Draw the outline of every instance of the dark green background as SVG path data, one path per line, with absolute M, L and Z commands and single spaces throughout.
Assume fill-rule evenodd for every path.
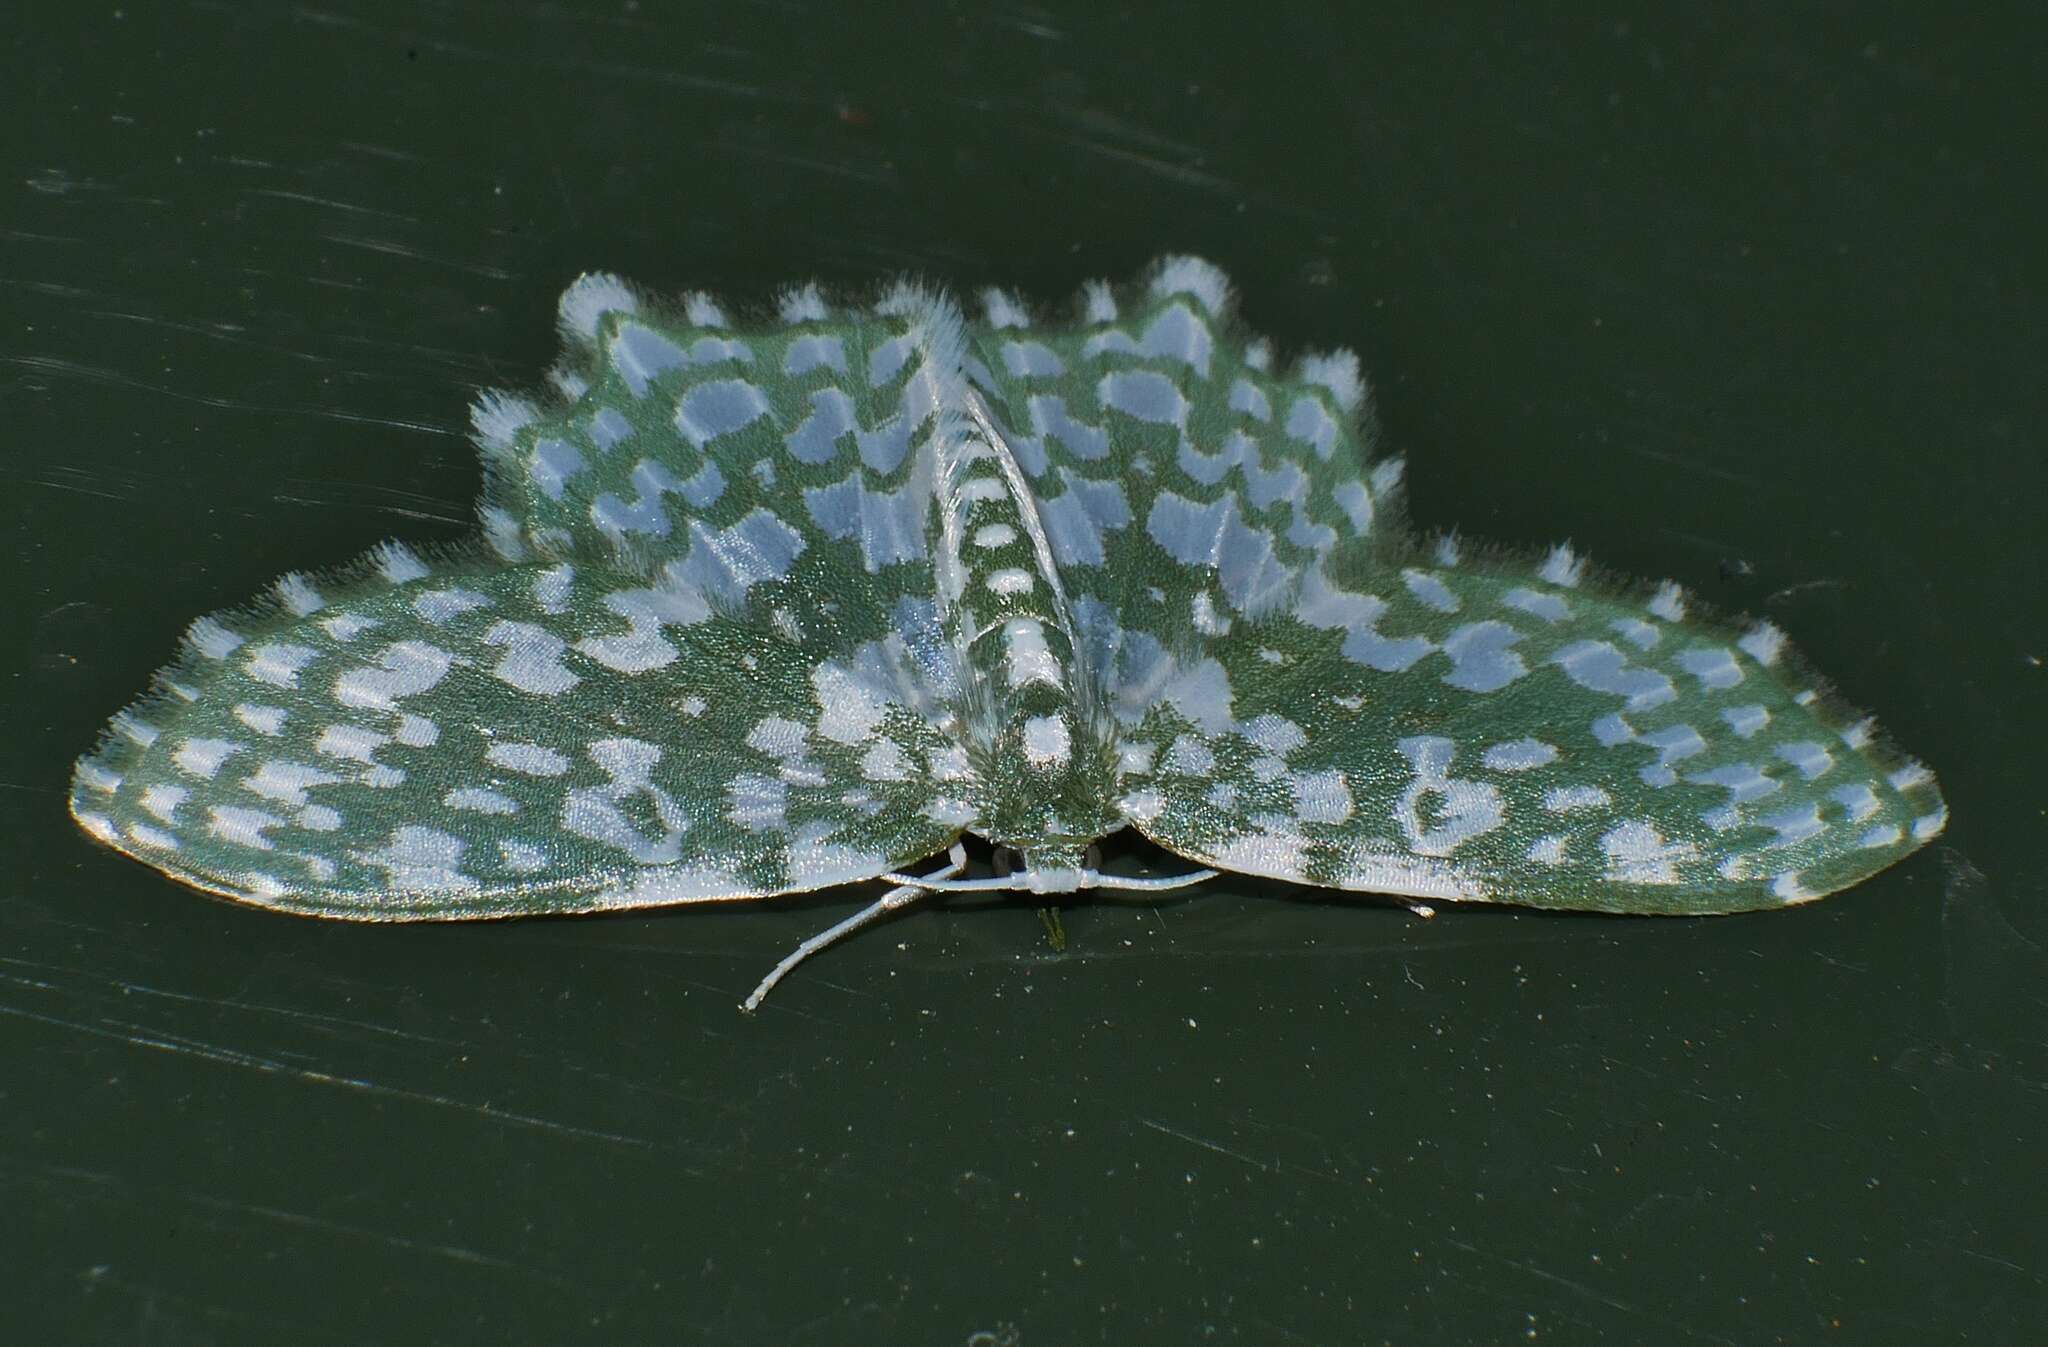
M 2044 796 L 2044 155 L 2038 10 L 1956 19 L 1927 6 L 1671 7 L 1649 20 L 1591 6 L 1424 6 L 1423 18 L 1231 4 L 1124 9 L 1010 3 L 884 14 L 870 6 L 130 3 L 17 6 L 9 22 L 0 142 L 0 603 L 10 727 L 0 754 L 0 1336 L 24 1343 L 1805 1343 L 2034 1343 L 2047 1311 Z M 201 612 L 242 601 L 283 570 L 339 564 L 383 537 L 456 538 L 479 482 L 465 406 L 477 384 L 534 385 L 552 356 L 555 293 L 585 267 L 754 302 L 794 278 L 857 286 L 902 270 L 1054 300 L 1170 248 L 1202 252 L 1230 271 L 1251 321 L 1287 346 L 1357 346 L 1422 521 L 1529 546 L 1566 536 L 1618 570 L 1675 577 L 1719 605 L 1770 616 L 1942 777 L 1954 818 L 1941 842 L 1849 895 L 1787 914 L 1685 922 L 1453 911 L 1425 924 L 1390 906 L 1228 881 L 1169 905 L 1076 905 L 1056 956 L 1027 905 L 926 910 L 830 953 L 746 1019 L 733 1003 L 783 950 L 858 899 L 439 929 L 355 929 L 210 903 L 90 844 L 63 815 L 69 765 Z

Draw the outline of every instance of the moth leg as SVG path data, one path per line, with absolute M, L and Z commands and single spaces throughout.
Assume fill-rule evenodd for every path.
M 805 959 L 892 912 L 909 905 L 932 891 L 917 885 L 906 884 L 891 889 L 869 906 L 802 942 L 776 965 L 759 983 L 741 1004 L 741 1010 L 750 1013 L 756 1011 L 769 992 L 793 969 Z M 923 878 L 946 879 L 958 874 L 966 865 L 965 846 L 956 842 L 949 851 L 949 863 Z

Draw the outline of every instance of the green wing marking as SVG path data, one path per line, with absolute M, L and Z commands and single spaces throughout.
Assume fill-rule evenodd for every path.
M 661 306 L 611 275 L 583 276 L 561 298 L 565 356 L 544 398 L 486 393 L 472 415 L 487 474 L 477 543 L 433 559 L 392 544 L 334 577 L 289 576 L 252 608 L 195 622 L 178 659 L 76 767 L 71 810 L 91 834 L 189 884 L 268 906 L 367 919 L 510 915 L 766 895 L 885 875 L 976 830 L 1025 853 L 1019 879 L 955 881 L 963 855 L 800 949 L 793 959 L 944 882 L 1060 890 L 1110 882 L 1084 866 L 1088 841 L 1125 823 L 1202 864 L 1341 888 L 1625 912 L 1710 913 L 1797 903 L 1860 881 L 1939 834 L 1947 815 L 1933 778 L 1824 692 L 1774 629 L 1689 617 L 1676 587 L 1637 592 L 1590 581 L 1567 548 L 1527 564 L 1418 545 L 1400 515 L 1401 460 L 1374 457 L 1370 399 L 1355 358 L 1344 351 L 1282 363 L 1236 324 L 1223 274 L 1196 258 L 1168 257 L 1128 289 L 1089 285 L 1072 322 L 1043 324 L 1010 295 L 986 291 L 972 323 L 945 296 L 904 283 L 866 307 L 832 307 L 811 287 L 786 292 L 772 321 L 735 321 L 704 295 Z
M 1947 814 L 1930 773 L 1879 744 L 1871 728 L 1818 690 L 1774 627 L 1734 630 L 1688 620 L 1676 587 L 1633 597 L 1582 582 L 1582 565 L 1564 548 L 1529 569 L 1457 561 L 1449 543 L 1435 562 L 1375 576 L 1360 592 L 1311 586 L 1294 613 L 1246 624 L 1208 648 L 1230 697 L 1188 710 L 1169 700 L 1148 709 L 1132 737 L 1153 747 L 1149 778 L 1126 798 L 1143 831 L 1167 848 L 1214 866 L 1349 889 L 1621 912 L 1696 914 L 1781 906 L 1843 889 L 1894 862 L 1940 832 Z
M 488 557 L 431 562 L 389 546 L 352 578 L 322 583 L 289 576 L 269 610 L 198 621 L 158 693 L 116 719 L 107 743 L 78 767 L 71 808 L 93 835 L 191 885 L 270 907 L 359 919 L 420 919 L 577 911 L 804 891 L 877 875 L 943 847 L 959 832 L 960 804 L 947 804 L 931 768 L 949 772 L 946 742 L 912 706 L 921 694 L 877 653 L 847 657 L 843 628 L 804 603 L 802 574 L 762 585 L 763 622 L 715 614 L 700 596 L 573 563 L 503 565 Z

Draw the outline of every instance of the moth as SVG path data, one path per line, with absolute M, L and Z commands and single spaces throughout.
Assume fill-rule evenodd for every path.
M 1863 880 L 1939 834 L 1947 814 L 1933 777 L 1821 688 L 1775 627 L 1690 614 L 1682 589 L 1598 579 L 1568 545 L 1532 557 L 1416 535 L 1401 517 L 1402 459 L 1375 455 L 1369 392 L 1350 351 L 1303 355 L 1288 366 L 1236 323 L 1226 277 L 1207 261 L 1175 255 L 1126 288 L 1088 284 L 1070 322 L 1045 324 L 1012 294 L 985 290 L 971 319 L 948 293 L 905 281 L 864 305 L 830 305 L 814 285 L 787 290 L 773 319 L 736 321 L 704 293 L 661 304 L 610 274 L 582 275 L 558 303 L 565 356 L 541 397 L 484 392 L 471 414 L 486 478 L 475 541 L 431 553 L 389 541 L 335 574 L 286 576 L 253 605 L 193 622 L 176 659 L 76 767 L 70 810 L 92 836 L 194 888 L 290 913 L 376 921 L 501 917 L 757 898 L 880 879 L 882 896 L 792 952 L 745 1001 L 750 1010 L 797 961 L 927 893 L 961 890 L 1165 889 L 1228 871 L 1405 898 L 1652 914 L 1724 913 L 1801 903 Z M 1099 870 L 1092 845 L 1128 827 L 1192 864 L 1182 873 L 1128 877 Z M 962 836 L 973 833 L 1015 855 L 1010 872 L 970 877 Z

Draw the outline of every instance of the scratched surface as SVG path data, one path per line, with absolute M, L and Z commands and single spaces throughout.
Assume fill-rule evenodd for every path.
M 2048 1316 L 2043 1204 L 2048 603 L 2042 601 L 2044 192 L 2024 19 L 1800 21 L 1771 9 L 1627 27 L 1464 8 L 1342 27 L 1219 3 L 1177 7 L 1174 22 L 997 2 L 911 23 L 863 9 L 435 4 L 37 6 L 6 44 L 9 133 L 0 143 L 0 606 L 10 731 L 0 742 L 0 1297 L 17 1340 L 54 1343 L 1503 1343 L 2017 1342 Z M 1939 772 L 1954 815 L 1943 843 L 1849 895 L 1789 913 L 1688 923 L 1399 910 L 1239 882 L 1167 904 L 1070 907 L 1068 952 L 1051 953 L 1028 906 L 922 911 L 810 965 L 749 1020 L 733 1004 L 777 955 L 855 900 L 469 927 L 358 929 L 225 907 L 92 846 L 62 814 L 69 761 L 165 658 L 187 619 L 380 540 L 456 537 L 479 483 L 460 427 L 475 384 L 534 384 L 552 355 L 553 296 L 587 266 L 745 300 L 804 272 L 846 283 L 905 268 L 1052 298 L 1172 248 L 1213 256 L 1283 342 L 1360 347 L 1423 521 L 1532 545 L 1567 535 L 1597 559 L 1774 619 Z

